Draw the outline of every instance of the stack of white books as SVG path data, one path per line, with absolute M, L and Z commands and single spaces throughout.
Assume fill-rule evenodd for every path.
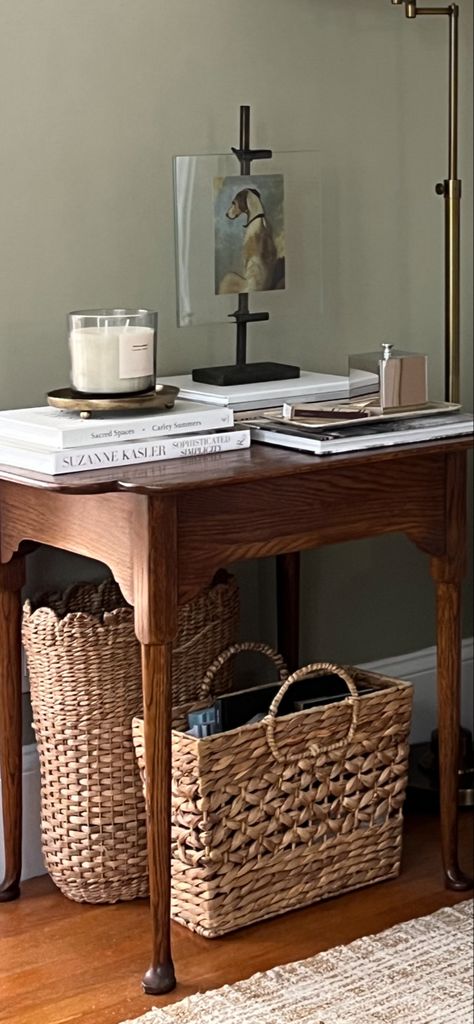
M 252 441 L 291 449 L 319 456 L 420 442 L 473 434 L 473 414 L 452 411 L 448 407 L 445 412 L 434 414 L 430 408 L 425 414 L 420 410 L 418 415 L 411 413 L 381 416 L 354 422 L 344 422 L 309 425 L 307 419 L 304 424 L 293 418 L 277 417 L 254 417 L 249 415 L 244 422 L 250 426 Z
M 241 385 L 224 386 L 210 385 L 193 381 L 191 375 L 168 376 L 159 379 L 158 384 L 171 385 L 179 388 L 179 397 L 190 401 L 207 403 L 226 408 L 230 408 L 237 412 L 267 408 L 295 402 L 314 402 L 328 400 L 333 401 L 366 394 L 372 394 L 378 390 L 379 382 L 378 375 L 370 372 L 354 371 L 351 377 L 302 370 L 298 378 Z
M 190 456 L 205 455 L 248 448 L 250 444 L 250 430 L 246 427 L 235 429 L 233 410 L 208 404 L 188 401 L 178 398 L 172 410 L 122 415 L 94 416 L 89 419 L 82 419 L 76 414 L 48 406 L 4 411 L 0 412 L 0 465 L 53 475 L 118 467 Z

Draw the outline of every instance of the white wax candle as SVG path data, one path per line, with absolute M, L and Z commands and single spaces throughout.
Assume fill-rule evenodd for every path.
M 92 394 L 112 394 L 142 391 L 154 386 L 154 333 L 153 328 L 142 326 L 104 327 L 86 327 L 71 330 L 69 338 L 71 362 L 71 381 L 74 388 L 79 391 Z

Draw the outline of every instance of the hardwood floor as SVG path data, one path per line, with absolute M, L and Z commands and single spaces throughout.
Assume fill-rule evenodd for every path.
M 149 938 L 146 900 L 105 907 L 72 903 L 61 895 L 46 876 L 24 883 L 21 900 L 0 906 L 0 1021 L 10 1024 L 115 1024 L 137 1016 L 157 1005 L 164 1005 L 200 989 L 217 987 L 279 964 L 311 956 L 320 951 L 468 898 L 473 893 L 453 893 L 444 889 L 439 856 L 438 819 L 430 814 L 405 814 L 404 854 L 400 877 L 243 930 L 220 940 L 205 940 L 176 925 L 173 930 L 173 946 L 178 985 L 175 992 L 161 1000 L 143 995 L 139 981 L 148 964 Z M 464 869 L 472 871 L 473 849 L 473 813 L 464 810 L 460 822 L 462 862 Z

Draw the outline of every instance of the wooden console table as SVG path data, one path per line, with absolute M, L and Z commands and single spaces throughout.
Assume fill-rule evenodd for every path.
M 318 459 L 291 451 L 255 445 L 248 451 L 52 478 L 0 468 L 0 771 L 2 782 L 6 869 L 0 899 L 6 901 L 19 896 L 21 852 L 21 696 L 20 623 L 25 554 L 38 542 L 100 560 L 109 567 L 128 601 L 134 606 L 136 635 L 141 643 L 148 794 L 148 841 L 152 946 L 151 965 L 143 980 L 145 991 L 156 995 L 173 989 L 175 979 L 170 944 L 170 778 L 171 756 L 170 705 L 172 643 L 176 635 L 178 606 L 197 594 L 211 580 L 215 570 L 238 560 L 277 555 L 279 646 L 292 667 L 298 658 L 298 552 L 321 545 L 402 531 L 429 556 L 437 593 L 438 686 L 442 854 L 447 886 L 460 890 L 471 885 L 460 869 L 457 854 L 457 772 L 460 687 L 460 592 L 465 560 L 467 451 L 472 441 L 463 438 Z

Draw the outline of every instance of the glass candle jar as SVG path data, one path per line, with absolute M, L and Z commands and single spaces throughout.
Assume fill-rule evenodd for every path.
M 72 312 L 68 314 L 69 342 L 71 366 L 71 381 L 73 389 L 82 394 L 92 396 L 120 396 L 145 392 L 155 388 L 156 370 L 157 313 L 149 310 L 99 309 Z

